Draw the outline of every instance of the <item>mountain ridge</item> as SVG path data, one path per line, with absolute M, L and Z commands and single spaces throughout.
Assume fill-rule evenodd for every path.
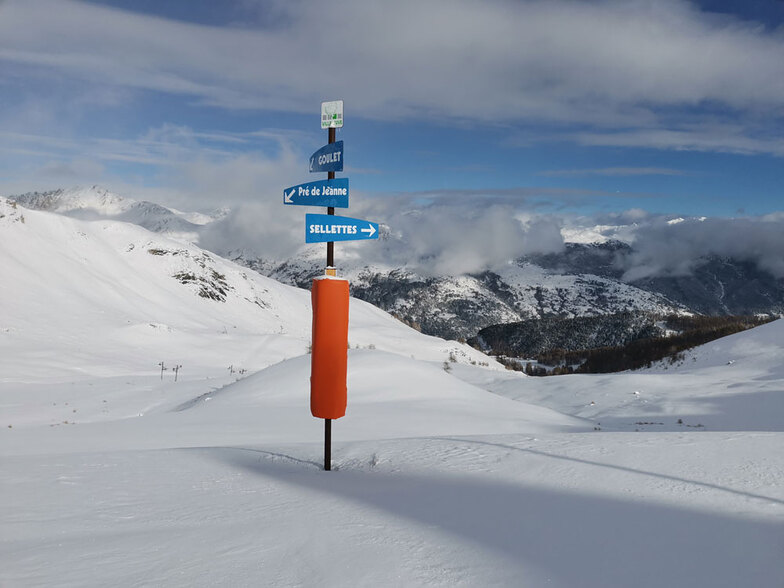
M 15 354 L 15 364 L 0 357 L 0 371 L 4 377 L 24 379 L 38 372 L 39 350 L 44 342 L 59 349 L 58 358 L 50 362 L 66 371 L 51 370 L 54 374 L 102 373 L 100 364 L 85 364 L 81 349 L 93 348 L 105 353 L 107 362 L 117 356 L 128 358 L 127 363 L 153 366 L 166 357 L 174 341 L 183 341 L 179 362 L 233 365 L 256 369 L 307 352 L 311 331 L 310 293 L 285 285 L 190 244 L 151 232 L 139 226 L 110 219 L 87 221 L 49 212 L 28 210 L 14 202 L 0 197 L 0 270 L 3 276 L 0 293 L 4 315 L 0 319 L 0 335 L 15 348 L 26 350 Z M 420 359 L 443 362 L 453 356 L 457 361 L 489 363 L 488 358 L 473 348 L 417 333 L 374 306 L 352 298 L 350 311 L 366 328 L 350 328 L 349 344 L 401 353 L 397 340 L 402 337 L 414 342 Z M 226 349 L 199 345 L 199 333 L 222 333 Z
M 540 318 L 612 315 L 625 312 L 646 312 L 657 315 L 685 313 L 719 315 L 784 314 L 784 279 L 775 277 L 747 261 L 716 257 L 702 258 L 691 274 L 641 278 L 631 282 L 624 282 L 624 265 L 634 253 L 634 244 L 602 236 L 601 242 L 566 242 L 561 252 L 526 255 L 494 268 L 475 273 L 452 276 L 429 275 L 410 267 L 365 262 L 355 250 L 348 249 L 340 255 L 340 273 L 351 281 L 352 295 L 380 307 L 421 332 L 449 339 L 469 339 L 488 326 Z M 86 189 L 59 190 L 11 197 L 21 205 L 90 220 L 109 218 L 130 222 L 186 242 L 198 243 L 202 232 L 227 214 L 225 208 L 210 215 L 180 212 L 149 202 L 128 200 L 97 186 Z M 265 258 L 254 251 L 215 247 L 212 252 L 283 283 L 308 289 L 312 278 L 323 273 L 323 262 L 315 247 L 303 246 L 285 259 Z M 397 238 L 387 227 L 381 239 L 387 241 Z M 587 241 L 585 234 L 572 237 Z

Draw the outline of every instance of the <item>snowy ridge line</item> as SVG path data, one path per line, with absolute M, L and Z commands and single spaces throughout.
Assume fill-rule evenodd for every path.
M 88 188 L 59 189 L 47 192 L 33 192 L 9 197 L 9 199 L 31 210 L 47 211 L 85 220 L 96 220 L 109 219 L 136 224 L 154 232 L 160 233 L 186 241 L 196 241 L 201 227 L 225 215 L 225 211 L 217 211 L 211 215 L 179 211 L 151 202 L 128 199 L 99 186 L 93 186 Z

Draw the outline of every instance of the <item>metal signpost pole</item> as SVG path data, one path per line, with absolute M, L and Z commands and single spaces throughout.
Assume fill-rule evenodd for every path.
M 327 242 L 327 267 L 329 268 L 334 267 L 334 242 Z M 333 126 L 328 129 L 328 144 L 335 143 L 336 130 Z M 328 180 L 335 179 L 335 171 L 331 171 L 327 172 L 328 176 Z M 334 215 L 334 207 L 327 207 L 327 215 Z
M 331 471 L 331 419 L 325 419 L 324 463 L 324 471 Z M 326 262 L 328 275 L 330 272 L 330 268 L 334 268 L 334 242 L 330 240 L 327 244 L 327 258 Z M 328 129 L 328 145 L 335 142 L 336 131 L 333 126 Z M 335 172 L 331 170 L 328 174 L 328 180 L 335 179 Z M 334 207 L 327 207 L 327 215 L 334 215 Z
M 331 419 L 325 419 L 325 430 L 324 453 L 324 471 L 331 471 Z

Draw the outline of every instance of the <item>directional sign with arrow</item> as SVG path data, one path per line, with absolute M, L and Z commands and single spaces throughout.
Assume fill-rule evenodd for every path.
M 348 178 L 333 179 L 311 182 L 294 186 L 284 189 L 283 196 L 283 204 L 292 205 L 319 206 L 343 208 L 348 208 L 349 186 Z
M 306 243 L 355 240 L 378 239 L 378 223 L 347 217 L 318 214 L 306 214 Z
M 310 157 L 309 168 L 310 172 L 343 172 L 343 141 L 336 141 L 338 142 L 328 144 L 318 150 Z

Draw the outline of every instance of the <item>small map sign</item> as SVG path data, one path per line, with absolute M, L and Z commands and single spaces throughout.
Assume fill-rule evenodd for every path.
M 312 243 L 372 239 L 378 239 L 378 223 L 353 218 L 330 215 L 316 214 L 306 214 L 306 243 Z
M 337 100 L 339 101 L 321 102 L 321 129 L 335 128 L 343 127 L 343 100 Z
M 343 172 L 343 141 L 338 141 L 326 145 L 315 152 L 310 158 L 309 167 L 310 172 Z
M 318 206 L 348 208 L 349 188 L 349 178 L 337 178 L 339 179 L 323 180 L 301 184 L 284 189 L 283 194 L 283 202 L 287 205 Z

